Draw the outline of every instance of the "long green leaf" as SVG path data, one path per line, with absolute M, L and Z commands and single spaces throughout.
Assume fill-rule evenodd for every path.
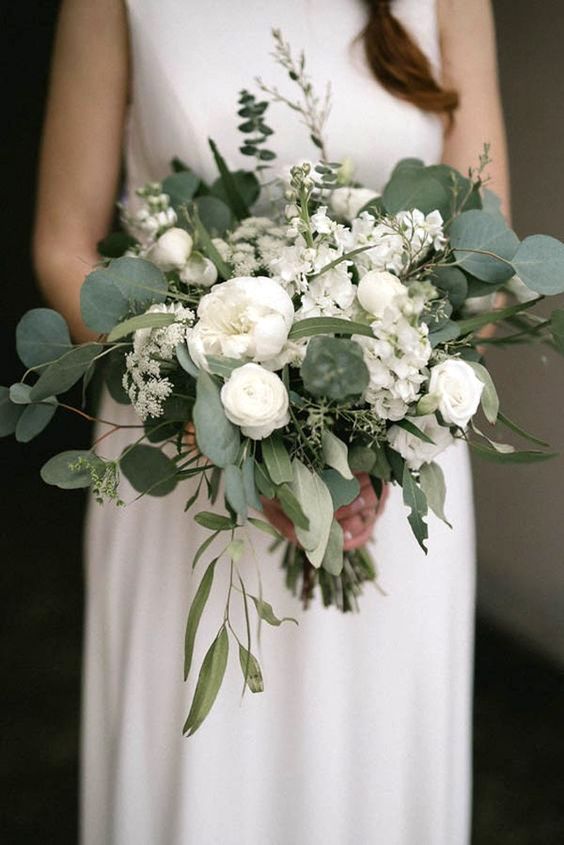
M 235 527 L 233 519 L 226 516 L 211 512 L 204 511 L 195 515 L 194 520 L 200 525 L 214 531 L 219 531 L 231 529 Z
M 549 444 L 545 441 L 542 440 L 531 434 L 518 425 L 501 412 L 498 412 L 498 422 L 502 424 L 525 439 L 540 446 L 548 448 Z
M 214 264 L 218 270 L 218 274 L 225 280 L 229 279 L 232 274 L 230 267 L 223 259 L 213 242 L 207 230 L 200 219 L 197 209 L 194 206 L 191 211 L 191 218 L 195 233 L 197 237 L 200 249 Z
M 228 203 L 232 211 L 239 220 L 243 219 L 250 216 L 250 212 L 225 161 L 221 155 L 214 141 L 210 138 L 208 141 L 222 180 L 223 185 Z
M 224 624 L 207 652 L 201 667 L 195 692 L 191 707 L 182 732 L 191 737 L 199 728 L 209 713 L 214 703 L 222 683 L 227 663 L 229 647 L 228 635 Z
M 65 392 L 74 385 L 92 364 L 94 360 L 103 349 L 102 344 L 92 343 L 73 347 L 56 361 L 46 367 L 30 392 L 31 401 L 38 402 L 58 394 Z
M 281 437 L 277 434 L 273 434 L 262 441 L 262 455 L 270 478 L 275 485 L 291 482 L 293 478 L 293 472 L 290 457 Z
M 292 622 L 297 625 L 298 623 L 296 619 L 289 617 L 278 618 L 275 614 L 272 607 L 269 603 L 262 599 L 252 595 L 249 595 L 255 606 L 258 616 L 264 621 L 273 626 L 280 626 L 284 621 Z
M 257 660 L 251 652 L 239 643 L 239 655 L 240 663 L 244 678 L 244 682 L 252 693 L 259 693 L 264 691 L 264 683 L 260 666 Z
M 216 538 L 220 532 L 217 529 L 201 543 L 196 552 L 192 564 L 192 569 L 194 569 L 202 556 Z
M 184 671 L 184 680 L 187 681 L 191 666 L 196 635 L 202 613 L 210 593 L 213 582 L 215 568 L 218 558 L 214 558 L 209 565 L 204 574 L 191 604 L 190 610 L 188 615 L 185 636 Z
M 172 324 L 177 319 L 174 314 L 154 312 L 155 313 L 146 313 L 138 315 L 121 322 L 115 326 L 109 334 L 107 340 L 110 342 L 116 341 L 131 334 L 139 329 L 164 327 Z
M 444 506 L 446 495 L 446 486 L 443 472 L 440 466 L 434 462 L 422 464 L 420 471 L 420 486 L 427 500 L 429 506 L 436 516 L 452 528 L 444 513 Z
M 474 442 L 470 442 L 470 445 L 475 452 L 484 459 L 497 463 L 514 463 L 518 464 L 539 462 L 551 459 L 558 456 L 558 453 L 553 452 L 529 451 L 524 451 L 502 452 L 482 446 Z
M 486 325 L 504 320 L 514 315 L 531 308 L 539 302 L 543 297 L 537 299 L 500 309 L 481 314 L 458 321 L 456 324 L 458 326 L 460 335 L 464 335 L 476 331 Z
M 368 325 L 335 317 L 314 317 L 300 320 L 295 323 L 290 330 L 288 338 L 294 340 L 306 337 L 323 334 L 364 335 L 364 336 L 373 337 L 372 329 Z
M 424 518 L 427 514 L 427 501 L 424 493 L 415 480 L 406 463 L 403 469 L 402 483 L 404 504 L 411 510 L 408 519 L 415 537 L 423 551 L 427 553 L 425 542 L 428 536 L 428 528 Z

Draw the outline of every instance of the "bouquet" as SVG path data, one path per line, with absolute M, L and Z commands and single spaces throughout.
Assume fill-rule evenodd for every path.
M 286 543 L 281 556 L 288 587 L 308 604 L 313 595 L 345 612 L 356 608 L 364 584 L 375 580 L 375 569 L 366 548 L 344 551 L 343 533 L 334 513 L 359 495 L 358 473 L 367 473 L 379 499 L 391 483 L 401 486 L 411 528 L 422 548 L 426 549 L 428 509 L 445 521 L 445 482 L 436 456 L 460 438 L 485 458 L 500 462 L 539 461 L 551 456 L 543 447 L 520 451 L 496 439 L 501 426 L 542 447 L 547 446 L 504 415 L 481 351 L 483 343 L 512 346 L 525 342 L 546 343 L 564 352 L 564 310 L 556 310 L 549 319 L 532 311 L 545 296 L 564 292 L 564 244 L 539 234 L 519 240 L 502 216 L 487 183 L 488 149 L 465 175 L 445 165 L 426 166 L 417 159 L 400 160 L 380 194 L 355 181 L 350 163 L 330 161 L 323 136 L 330 99 L 316 96 L 302 54 L 296 61 L 280 34 L 275 32 L 275 56 L 299 91 L 294 100 L 258 81 L 265 100 L 243 90 L 238 100 L 243 153 L 253 161 L 252 169 L 231 171 L 214 141 L 209 146 L 218 169 L 218 180 L 208 185 L 177 158 L 164 181 L 139 188 L 136 206 L 120 205 L 124 229 L 100 243 L 101 264 L 86 277 L 81 290 L 82 317 L 98 339 L 74 346 L 62 315 L 42 307 L 26 313 L 16 329 L 17 350 L 26 370 L 20 383 L 0 389 L 0 433 L 25 443 L 41 432 L 58 412 L 75 410 L 60 398 L 81 379 L 85 394 L 94 375 L 118 402 L 131 404 L 138 418 L 130 443 L 119 456 L 108 457 L 112 421 L 90 450 L 70 450 L 52 457 L 40 471 L 46 483 L 69 489 L 89 487 L 96 499 L 121 504 L 119 485 L 122 474 L 140 495 L 165 496 L 185 480 L 193 481 L 187 511 L 204 488 L 212 505 L 221 492 L 225 507 L 196 513 L 194 519 L 211 532 L 195 554 L 194 568 L 218 535 L 226 536 L 223 551 L 207 564 L 188 614 L 184 674 L 190 674 L 196 634 L 219 561 L 228 560 L 232 571 L 226 615 L 202 663 L 184 733 L 194 734 L 209 713 L 223 679 L 231 637 L 238 650 L 244 685 L 254 693 L 263 690 L 261 669 L 252 647 L 250 608 L 267 624 L 281 623 L 262 594 L 251 595 L 236 569 L 246 544 L 239 530 L 248 523 L 272 535 L 274 545 L 285 542 L 261 513 L 266 501 L 276 500 L 295 529 L 297 543 Z M 283 101 L 302 119 L 318 152 L 318 162 L 302 161 L 279 173 L 267 116 L 270 103 Z M 227 608 L 237 595 L 245 605 L 246 635 L 232 627 Z M 486 341 L 478 333 L 487 324 L 498 323 L 504 331 Z M 493 308 L 493 296 L 505 290 L 505 307 Z M 489 430 L 477 427 L 480 405 Z M 192 424 L 196 442 L 186 437 L 186 424 Z

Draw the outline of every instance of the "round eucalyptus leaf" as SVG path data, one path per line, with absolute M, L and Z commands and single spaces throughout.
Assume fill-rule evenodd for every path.
M 104 465 L 103 461 L 89 450 L 69 450 L 56 455 L 44 464 L 41 470 L 41 478 L 45 483 L 65 489 L 76 489 L 89 487 L 91 483 L 91 474 L 87 469 L 83 468 L 78 469 L 73 467 L 80 458 L 95 466 L 99 465 L 102 470 Z
M 29 311 L 21 318 L 16 329 L 16 346 L 18 355 L 25 366 L 31 368 L 54 361 L 71 348 L 72 343 L 66 321 L 58 312 L 47 308 L 37 308 Z
M 30 396 L 32 385 L 20 382 L 12 385 L 9 389 L 9 396 L 12 403 L 19 405 L 25 405 L 30 404 L 32 400 Z
M 335 469 L 329 468 L 321 471 L 321 477 L 328 488 L 331 495 L 334 511 L 351 503 L 359 495 L 360 489 L 360 485 L 356 477 L 346 479 Z M 375 459 L 371 452 L 372 461 Z
M 430 278 L 431 283 L 447 294 L 450 302 L 454 308 L 460 307 L 464 302 L 468 294 L 468 284 L 467 279 L 463 272 L 456 267 L 437 267 Z
M 0 438 L 14 433 L 19 419 L 24 410 L 24 405 L 16 404 L 10 399 L 10 389 L 4 386 L 0 386 Z
M 310 341 L 300 371 L 306 390 L 315 396 L 325 396 L 331 399 L 342 400 L 349 396 L 360 395 L 368 385 L 369 379 L 368 369 L 364 361 L 363 352 L 359 344 L 348 338 L 335 338 L 324 336 L 315 336 Z
M 137 492 L 154 496 L 165 496 L 175 488 L 177 481 L 176 474 L 177 470 L 175 462 L 171 459 L 158 448 L 144 444 L 138 444 L 130 450 L 125 452 L 120 460 L 120 467 L 123 474 Z
M 230 227 L 233 221 L 233 217 L 230 209 L 225 202 L 214 196 L 207 195 L 199 198 L 195 200 L 201 222 L 207 231 L 213 236 L 222 236 Z
M 81 288 L 80 299 L 82 317 L 87 326 L 97 332 L 108 333 L 123 319 L 132 312 L 140 313 L 146 310 L 151 304 L 164 302 L 169 287 L 163 272 L 148 260 L 125 256 L 114 260 L 106 267 L 95 270 L 87 276 Z
M 256 202 L 260 193 L 260 185 L 254 173 L 250 171 L 240 170 L 231 173 L 231 176 L 240 195 L 247 206 L 250 207 Z M 228 197 L 221 176 L 213 184 L 211 188 L 212 194 L 228 205 Z
M 17 423 L 15 434 L 16 440 L 23 443 L 28 442 L 41 432 L 48 425 L 56 411 L 57 405 L 55 401 L 36 404 L 30 404 L 25 407 Z
M 443 186 L 449 195 L 449 203 L 448 214 L 443 215 L 444 219 L 448 219 L 456 208 L 460 211 L 467 210 L 475 208 L 479 209 L 483 206 L 478 187 L 473 185 L 471 181 L 454 168 L 445 164 L 436 164 L 426 168 L 427 172 L 441 182 Z
M 519 245 L 518 238 L 501 217 L 493 216 L 482 210 L 470 210 L 463 213 L 452 222 L 449 231 L 449 239 L 459 266 L 482 281 L 495 283 L 506 281 L 516 273 L 511 261 Z
M 167 194 L 170 198 L 171 205 L 177 210 L 183 205 L 187 205 L 193 198 L 200 184 L 199 178 L 190 170 L 182 170 L 166 177 L 162 184 L 163 192 Z
M 480 280 L 468 274 L 464 274 L 467 280 L 468 290 L 467 298 L 476 298 L 490 296 L 500 287 L 504 284 L 504 282 L 492 283 L 480 281 Z
M 394 172 L 383 193 L 383 202 L 388 212 L 392 213 L 417 208 L 426 214 L 438 208 L 444 216 L 448 211 L 450 199 L 450 194 L 439 179 L 429 173 L 427 168 L 412 166 L 405 166 Z
M 117 231 L 110 234 L 105 238 L 98 242 L 97 246 L 97 250 L 100 255 L 107 258 L 117 258 L 123 256 L 127 250 L 134 246 L 138 243 L 134 237 L 123 231 Z
M 220 397 L 219 387 L 211 376 L 202 369 L 198 375 L 197 388 L 197 396 L 193 412 L 193 418 L 198 446 L 201 452 L 212 461 L 215 466 L 223 468 L 235 462 L 240 444 L 239 429 L 228 420 L 225 414 Z
M 540 294 L 553 295 L 564 292 L 564 244 L 555 238 L 544 235 L 535 235 L 525 238 L 518 248 L 513 261 L 515 271 L 526 285 L 532 290 Z
M 30 399 L 35 403 L 66 391 L 72 387 L 91 365 L 96 357 L 103 349 L 102 344 L 89 343 L 76 346 L 56 361 L 44 369 L 40 377 L 30 392 Z

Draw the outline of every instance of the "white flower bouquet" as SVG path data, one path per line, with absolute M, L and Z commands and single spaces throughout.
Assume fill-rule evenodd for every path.
M 428 166 L 414 159 L 400 161 L 380 194 L 354 182 L 349 165 L 329 161 L 322 136 L 329 100 L 315 97 L 301 56 L 297 63 L 277 32 L 276 57 L 301 92 L 295 101 L 260 83 L 271 98 L 260 100 L 245 90 L 238 101 L 244 154 L 255 160 L 254 169 L 231 171 L 213 141 L 209 142 L 220 176 L 208 185 L 177 159 L 163 183 L 146 185 L 137 192 L 137 205 L 121 208 L 125 230 L 100 243 L 102 262 L 84 281 L 80 298 L 83 320 L 99 339 L 74 346 L 62 315 L 44 307 L 27 312 L 17 327 L 17 350 L 27 370 L 20 383 L 0 389 L 0 432 L 26 442 L 43 430 L 59 409 L 72 410 L 60 397 L 82 379 L 85 390 L 95 372 L 117 402 L 132 404 L 139 419 L 130 444 L 118 457 L 105 454 L 111 440 L 104 435 L 91 449 L 57 454 L 41 469 L 45 482 L 64 488 L 90 487 L 97 498 L 122 504 L 118 485 L 122 474 L 140 495 L 164 496 L 185 480 L 191 480 L 190 508 L 204 489 L 213 505 L 221 491 L 225 507 L 197 513 L 194 518 L 211 532 L 196 554 L 195 566 L 218 535 L 226 535 L 225 551 L 208 564 L 188 615 L 185 672 L 189 674 L 198 625 L 220 558 L 231 561 L 230 602 L 236 594 L 244 602 L 247 631 L 243 642 L 226 617 L 203 662 L 184 732 L 191 734 L 202 724 L 216 697 L 226 665 L 230 636 L 236 639 L 245 684 L 253 693 L 263 689 L 261 669 L 253 652 L 248 607 L 253 604 L 261 621 L 280 624 L 265 598 L 249 594 L 236 569 L 245 545 L 237 531 L 247 522 L 283 541 L 267 520 L 254 515 L 275 499 L 295 529 L 296 543 L 286 543 L 282 556 L 288 586 L 307 603 L 317 591 L 323 604 L 354 610 L 363 584 L 376 578 L 367 549 L 346 550 L 336 512 L 359 495 L 358 473 L 367 473 L 379 499 L 389 484 L 401 485 L 411 527 L 421 547 L 426 548 L 428 508 L 445 521 L 445 482 L 436 456 L 460 438 L 485 458 L 501 462 L 539 461 L 551 456 L 543 449 L 519 451 L 485 433 L 475 424 L 480 404 L 488 426 L 502 426 L 540 446 L 546 446 L 500 413 L 497 394 L 480 352 L 483 343 L 511 346 L 530 340 L 564 350 L 564 311 L 556 310 L 549 319 L 531 311 L 546 296 L 564 292 L 564 244 L 537 234 L 520 242 L 505 222 L 486 184 L 487 150 L 467 176 L 445 165 Z M 302 118 L 321 157 L 319 163 L 301 162 L 276 177 L 267 110 L 270 100 L 287 102 Z M 470 307 L 505 289 L 506 305 L 497 310 Z M 484 342 L 478 332 L 494 321 L 504 330 Z M 188 423 L 193 424 L 195 442 L 185 436 Z

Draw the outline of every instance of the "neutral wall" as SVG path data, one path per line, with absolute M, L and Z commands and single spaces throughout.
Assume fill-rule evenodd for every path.
M 479 604 L 484 612 L 564 663 L 564 358 L 536 346 L 518 354 L 500 350 L 489 356 L 506 414 L 546 440 L 563 456 L 544 464 L 506 467 L 475 460 L 475 484 L 478 526 L 479 566 Z M 560 0 L 494 0 L 498 37 L 500 76 L 508 133 L 513 195 L 513 223 L 519 236 L 540 232 L 564 238 L 564 3 Z

